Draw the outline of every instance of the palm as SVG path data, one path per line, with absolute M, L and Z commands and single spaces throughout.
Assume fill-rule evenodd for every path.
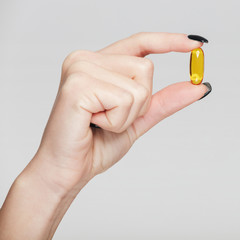
M 103 172 L 109 168 L 113 165 L 118 161 L 126 154 L 133 144 L 135 140 L 130 132 L 131 126 L 128 129 L 121 133 L 115 133 L 101 129 L 94 129 L 93 132 L 93 139 L 92 137 L 93 145 L 93 149 L 92 147 L 93 153 L 93 157 L 92 161 L 93 165 L 93 169 L 94 175 Z

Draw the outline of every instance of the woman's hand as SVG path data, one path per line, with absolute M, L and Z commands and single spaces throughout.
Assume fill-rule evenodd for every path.
M 0 238 L 4 240 L 27 239 L 37 240 L 51 239 L 59 223 L 73 200 L 85 184 L 93 177 L 109 168 L 124 156 L 135 141 L 158 122 L 199 99 L 210 90 L 203 84 L 198 86 L 192 85 L 190 81 L 173 84 L 152 95 L 153 63 L 144 56 L 151 53 L 164 53 L 172 51 L 187 52 L 202 45 L 202 43 L 188 39 L 185 34 L 155 33 L 139 33 L 113 44 L 108 47 L 96 52 L 84 51 L 76 51 L 70 54 L 63 63 L 61 80 L 56 99 L 38 150 L 34 157 L 14 182 L 0 212 Z M 100 128 L 90 128 L 90 122 L 97 124 Z
M 158 33 L 138 33 L 126 39 L 117 42 L 104 49 L 94 52 L 80 50 L 72 52 L 65 60 L 62 67 L 62 76 L 57 96 L 38 151 L 33 161 L 39 166 L 39 173 L 48 181 L 57 185 L 61 189 L 69 191 L 73 188 L 81 189 L 91 178 L 109 168 L 123 157 L 128 151 L 137 138 L 142 135 L 161 120 L 201 98 L 208 89 L 204 85 L 194 86 L 189 81 L 173 84 L 158 92 L 152 96 L 152 86 L 154 65 L 151 60 L 144 57 L 149 53 L 164 53 L 172 51 L 187 52 L 195 48 L 203 46 L 201 42 L 191 40 L 184 34 Z M 96 124 L 102 128 L 90 128 L 90 122 Z

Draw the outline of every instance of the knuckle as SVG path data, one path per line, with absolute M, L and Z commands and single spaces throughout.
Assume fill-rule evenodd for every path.
M 135 88 L 135 97 L 136 101 L 141 103 L 145 101 L 146 101 L 150 94 L 150 91 L 144 86 L 140 84 L 138 84 Z
M 82 82 L 86 82 L 88 79 L 88 78 L 87 74 L 80 72 L 76 73 L 73 73 L 68 76 L 61 89 L 62 93 L 65 95 L 71 95 L 79 89 L 79 88 L 82 84 Z
M 131 37 L 134 38 L 139 38 L 143 37 L 146 33 L 144 32 L 139 32 L 132 34 Z
M 150 93 L 150 91 L 145 87 L 141 85 L 140 85 L 138 90 L 139 92 L 139 94 L 144 101 L 149 97 Z
M 125 129 L 123 127 L 124 123 L 123 123 L 122 119 L 119 119 L 117 120 L 113 122 L 112 121 L 111 131 L 115 132 L 116 133 L 120 133 L 124 131 Z
M 74 106 L 73 104 L 74 109 L 78 112 L 79 111 L 81 112 L 83 110 L 90 112 L 94 112 L 96 109 L 96 108 L 92 103 L 91 99 L 86 95 L 85 94 L 80 96 L 82 97 L 76 100 Z
M 132 105 L 134 101 L 134 97 L 133 96 L 130 92 L 125 91 L 121 94 L 120 98 L 121 104 L 126 106 L 130 106 Z
M 119 103 L 120 109 L 118 110 L 122 109 L 125 112 L 129 111 L 129 110 L 132 105 L 134 101 L 134 97 L 131 92 L 125 91 L 123 91 L 119 97 Z M 111 126 L 110 128 L 112 132 L 119 133 L 123 132 L 126 129 L 123 129 L 123 126 L 125 122 L 124 118 L 120 116 L 121 117 L 115 118 L 115 117 L 111 119 Z
M 135 42 L 139 47 L 140 49 L 144 49 L 143 46 L 143 41 L 145 37 L 146 33 L 145 35 L 145 32 L 137 32 L 139 33 L 132 34 L 129 38 Z
M 90 54 L 93 52 L 86 50 L 76 50 L 74 51 L 67 55 L 67 56 L 64 60 L 62 65 L 62 69 L 65 70 L 74 62 L 78 60 L 79 58 L 82 59 L 80 58 L 85 58 Z
M 86 61 L 82 60 L 75 62 L 67 69 L 67 75 L 79 72 L 85 72 L 85 69 L 89 67 L 90 63 Z
M 79 58 L 80 57 L 89 55 L 89 53 L 92 53 L 90 51 L 86 50 L 76 50 L 72 52 L 66 57 L 67 62 L 68 61 L 73 61 Z
M 144 58 L 143 57 L 142 62 L 140 66 L 141 71 L 143 71 L 145 73 L 152 73 L 154 70 L 154 66 L 153 62 L 149 59 L 148 58 Z
M 70 74 L 66 80 L 66 83 L 71 84 L 72 81 L 72 83 L 76 82 L 77 83 L 83 81 L 81 80 L 86 80 L 87 77 L 88 79 L 88 75 L 86 73 L 82 72 L 75 72 L 71 74 Z
M 113 122 L 112 125 L 112 131 L 116 133 L 121 133 L 122 131 L 122 125 L 121 121 L 115 121 L 117 122 Z

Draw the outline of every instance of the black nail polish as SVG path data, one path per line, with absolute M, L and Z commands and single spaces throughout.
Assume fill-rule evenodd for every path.
M 204 83 L 203 83 L 208 89 L 207 93 L 206 91 L 205 93 L 199 100 L 203 99 L 205 97 L 212 91 L 212 87 L 211 87 L 210 83 L 206 82 Z
M 208 43 L 208 40 L 205 38 L 198 35 L 188 35 L 188 38 L 192 40 L 198 41 L 204 43 Z
M 90 127 L 96 128 L 100 128 L 98 125 L 91 123 L 90 122 Z

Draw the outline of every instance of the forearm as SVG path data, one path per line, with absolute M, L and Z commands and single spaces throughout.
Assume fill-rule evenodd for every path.
M 65 213 L 76 196 L 80 189 L 69 191 L 65 191 L 59 187 L 54 185 L 54 183 L 49 183 L 39 172 L 38 165 L 33 162 L 27 166 L 14 182 L 11 187 L 0 212 L 0 240 L 11 240 L 20 239 L 29 240 L 27 239 L 35 240 L 39 239 L 43 240 L 51 239 L 55 233 L 56 229 Z

